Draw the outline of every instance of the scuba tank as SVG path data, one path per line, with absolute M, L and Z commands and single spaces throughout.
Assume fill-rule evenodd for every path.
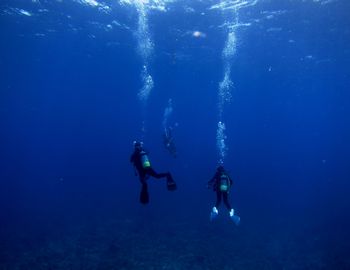
M 145 169 L 151 167 L 151 165 L 146 152 L 143 149 L 140 153 L 141 159 L 141 163 L 143 168 Z
M 219 183 L 219 187 L 220 191 L 224 192 L 228 192 L 229 188 L 230 188 L 230 184 L 229 177 L 225 174 L 221 174 Z

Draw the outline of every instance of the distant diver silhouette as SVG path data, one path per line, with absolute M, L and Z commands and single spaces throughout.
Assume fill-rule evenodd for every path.
M 236 215 L 234 215 L 234 210 L 231 206 L 228 200 L 228 197 L 229 191 L 233 183 L 232 179 L 230 177 L 222 165 L 218 166 L 218 167 L 216 172 L 212 179 L 208 182 L 207 187 L 211 188 L 215 191 L 217 195 L 216 199 L 216 203 L 212 210 L 210 214 L 210 220 L 214 220 L 218 215 L 218 207 L 220 206 L 222 198 L 223 198 L 224 203 L 229 211 L 229 214 L 232 221 L 237 225 L 239 225 L 240 221 L 240 217 Z
M 148 152 L 144 150 L 142 142 L 134 141 L 134 151 L 130 158 L 130 162 L 133 163 L 139 177 L 141 183 L 140 202 L 143 204 L 149 204 L 149 195 L 148 190 L 147 179 L 151 176 L 158 179 L 161 178 L 167 178 L 167 188 L 169 191 L 173 191 L 177 189 L 177 186 L 170 173 L 171 172 L 163 173 L 157 173 L 151 166 L 150 161 L 148 157 Z

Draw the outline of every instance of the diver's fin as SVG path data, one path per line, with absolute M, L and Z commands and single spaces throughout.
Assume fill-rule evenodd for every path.
M 168 180 L 167 183 L 167 189 L 170 191 L 174 191 L 178 188 L 177 187 L 176 183 L 172 180 Z
M 236 215 L 232 215 L 234 216 L 230 216 L 231 219 L 235 224 L 237 227 L 240 223 L 240 217 Z
M 149 202 L 149 194 L 147 188 L 142 188 L 140 195 L 140 203 L 144 204 L 148 204 Z
M 170 191 L 175 191 L 177 188 L 177 186 L 170 173 L 167 173 L 167 189 Z
M 216 207 L 214 206 L 212 209 L 211 213 L 210 214 L 210 221 L 212 221 L 217 218 L 218 214 L 218 211 Z

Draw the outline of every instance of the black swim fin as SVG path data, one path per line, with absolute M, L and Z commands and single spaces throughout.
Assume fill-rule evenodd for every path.
M 147 188 L 142 188 L 140 195 L 140 203 L 143 204 L 148 204 L 149 202 L 149 194 Z
M 168 181 L 167 182 L 167 189 L 170 191 L 174 191 L 178 188 L 177 187 L 176 183 L 172 180 Z
M 142 191 L 140 194 L 140 203 L 144 204 L 148 204 L 149 202 L 149 196 L 148 191 Z
M 175 191 L 177 188 L 177 186 L 170 173 L 167 173 L 167 189 L 170 191 Z

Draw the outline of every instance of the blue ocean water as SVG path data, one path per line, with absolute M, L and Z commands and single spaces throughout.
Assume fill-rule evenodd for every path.
M 349 169 L 350 153 L 349 91 L 350 83 L 350 26 L 348 16 L 350 5 L 346 0 L 290 0 L 283 1 L 261 0 L 202 1 L 150 0 L 3 0 L 0 4 L 0 147 L 0 269 L 349 269 L 350 231 Z M 158 172 L 171 172 L 179 188 L 174 192 L 167 191 L 164 180 L 149 179 L 150 203 L 146 206 L 139 203 L 140 184 L 130 160 L 134 140 L 143 140 L 154 168 Z M 217 220 L 210 222 L 209 215 L 215 201 L 215 193 L 205 188 L 220 161 L 224 163 L 234 182 L 229 198 L 242 223 L 235 227 L 222 204 Z M 177 149 L 177 158 L 172 157 L 163 145 L 164 125 L 173 127 L 173 134 Z

